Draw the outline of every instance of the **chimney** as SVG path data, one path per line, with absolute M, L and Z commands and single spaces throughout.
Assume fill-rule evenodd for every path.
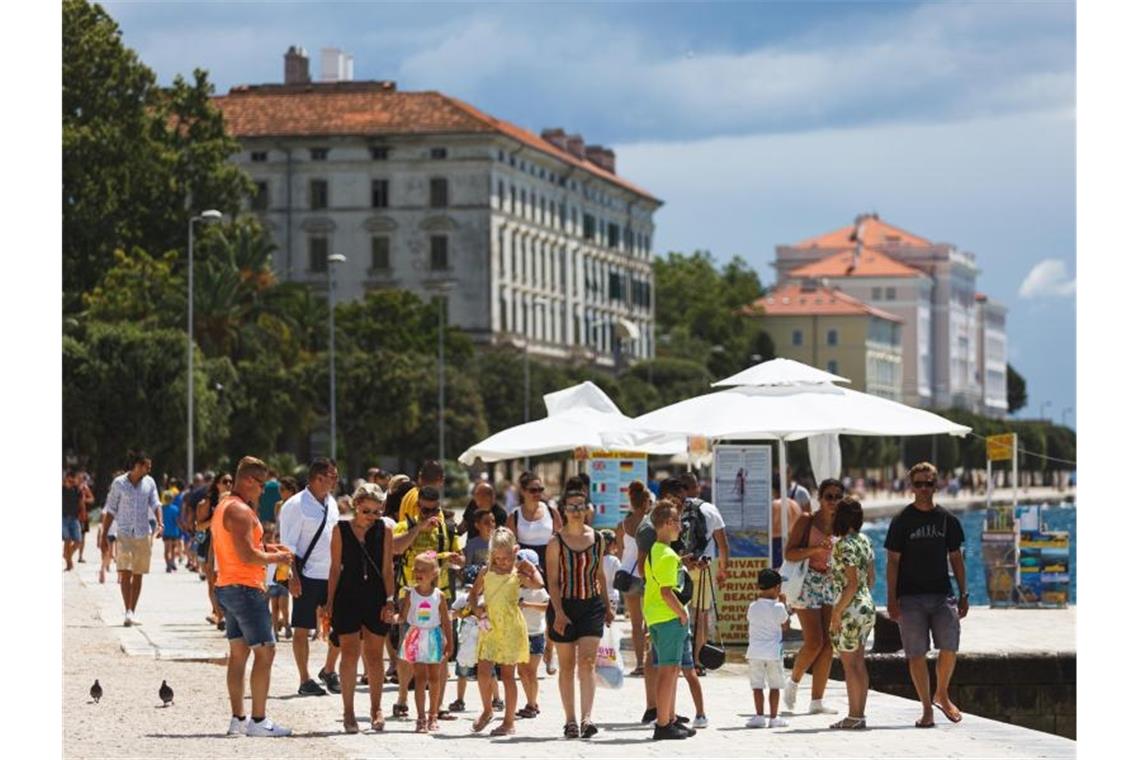
M 309 67 L 309 59 L 303 47 L 297 46 L 291 46 L 285 55 L 285 84 L 306 84 L 310 82 Z
M 321 64 L 320 81 L 329 82 L 352 81 L 354 73 L 354 61 L 353 57 L 336 48 L 321 48 Z
M 584 141 L 581 135 L 577 134 L 573 134 L 566 137 L 567 145 L 567 149 L 569 153 L 580 159 L 584 159 L 586 157 L 584 145 Z
M 612 150 L 599 145 L 592 145 L 585 148 L 585 155 L 587 160 L 606 171 L 614 174 L 614 168 L 615 156 Z
M 543 129 L 540 136 L 546 141 L 564 151 L 568 150 L 567 145 L 568 139 L 563 129 L 559 128 L 551 128 L 547 129 Z

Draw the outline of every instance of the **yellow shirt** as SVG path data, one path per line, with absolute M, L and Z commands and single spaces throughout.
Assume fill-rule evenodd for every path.
M 441 544 L 440 533 L 446 529 L 441 526 L 431 530 L 423 531 L 417 535 L 411 546 L 404 554 L 404 564 L 403 569 L 404 585 L 409 587 L 415 585 L 414 574 L 414 561 L 417 554 L 428 551 L 438 552 Z M 450 558 L 446 558 L 439 561 L 440 570 L 437 585 L 440 589 L 447 590 L 449 583 L 449 571 Z M 448 531 L 450 542 L 447 535 L 442 538 L 443 551 L 457 553 L 461 551 L 458 539 L 453 531 Z M 407 520 L 403 520 L 397 523 L 393 531 L 394 536 L 403 535 L 409 531 L 409 525 Z

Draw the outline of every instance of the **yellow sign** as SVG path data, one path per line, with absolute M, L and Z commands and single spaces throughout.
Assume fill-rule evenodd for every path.
M 987 458 L 992 461 L 1001 461 L 1013 459 L 1016 442 L 1016 434 L 1012 433 L 993 435 L 986 437 L 986 444 Z

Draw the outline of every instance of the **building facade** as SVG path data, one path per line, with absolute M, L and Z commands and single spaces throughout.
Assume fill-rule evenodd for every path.
M 745 309 L 745 313 L 763 318 L 765 330 L 771 338 L 779 356 L 796 360 L 848 378 L 853 389 L 897 401 L 903 400 L 903 338 L 904 320 L 899 316 L 871 306 L 836 288 L 823 287 L 809 279 L 802 282 L 789 282 L 774 289 Z
M 854 224 L 794 244 L 777 246 L 775 266 L 779 283 L 812 280 L 839 289 L 872 306 L 899 315 L 904 321 L 902 343 L 904 350 L 903 402 L 932 409 L 956 407 L 999 417 L 1005 416 L 1005 308 L 994 302 L 977 300 L 976 281 L 980 271 L 974 255 L 947 243 L 935 243 L 880 220 L 876 214 L 858 215 Z M 989 353 L 985 355 L 982 340 L 988 341 Z
M 286 57 L 286 84 L 236 87 L 214 99 L 242 150 L 236 160 L 257 184 L 249 205 L 276 239 L 275 268 L 282 279 L 309 283 L 321 294 L 328 285 L 328 256 L 339 253 L 348 259 L 333 270 L 338 298 L 357 298 L 376 288 L 399 288 L 444 301 L 449 321 L 483 343 L 509 343 L 552 358 L 580 359 L 611 367 L 623 360 L 652 357 L 654 287 L 652 271 L 653 214 L 663 202 L 617 174 L 614 152 L 555 129 L 535 134 L 438 92 L 399 92 L 393 82 L 312 82 L 293 48 Z

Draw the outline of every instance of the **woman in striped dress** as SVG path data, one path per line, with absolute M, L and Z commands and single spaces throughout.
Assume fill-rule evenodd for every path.
M 562 498 L 567 520 L 546 548 L 546 562 L 551 600 L 547 612 L 548 630 L 557 650 L 559 662 L 559 690 L 566 718 L 564 733 L 565 738 L 589 738 L 598 732 L 591 719 L 595 687 L 594 674 L 597 651 L 604 625 L 610 625 L 614 616 L 605 588 L 602 537 L 584 521 L 588 510 L 586 495 L 580 491 L 569 491 Z M 580 726 L 575 716 L 575 670 L 581 693 L 582 720 Z

